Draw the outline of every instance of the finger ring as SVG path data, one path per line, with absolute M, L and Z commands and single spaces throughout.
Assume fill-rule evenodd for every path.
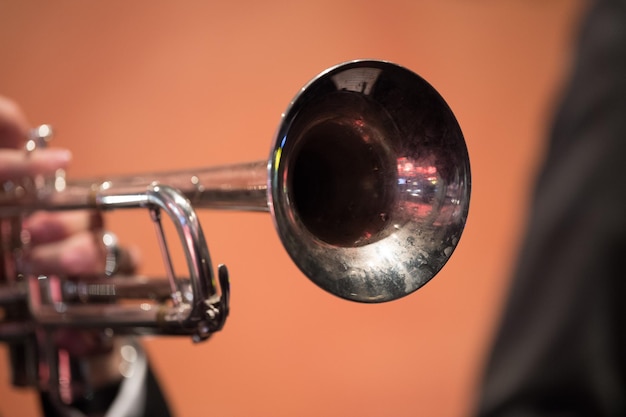
M 52 139 L 53 135 L 53 131 L 51 125 L 43 124 L 31 130 L 28 136 L 27 141 L 25 145 L 25 149 L 29 154 L 36 149 L 46 148 L 48 142 Z
M 119 271 L 119 264 L 120 250 L 118 244 L 118 240 L 115 234 L 108 232 L 104 232 L 102 235 L 102 240 L 103 246 L 105 250 L 105 265 L 104 272 L 106 276 L 112 276 Z

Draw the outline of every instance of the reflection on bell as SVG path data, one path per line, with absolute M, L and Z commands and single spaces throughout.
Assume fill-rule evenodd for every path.
M 471 184 L 468 154 L 461 131 L 451 111 L 439 94 L 424 80 L 409 70 L 387 62 L 375 61 L 353 61 L 332 68 L 308 84 L 291 104 L 278 131 L 270 159 L 269 201 L 281 239 L 293 260 L 312 281 L 329 292 L 347 299 L 365 302 L 388 301 L 411 293 L 429 281 L 443 266 L 458 243 L 467 217 Z

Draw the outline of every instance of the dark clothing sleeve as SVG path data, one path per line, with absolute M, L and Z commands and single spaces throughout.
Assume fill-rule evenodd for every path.
M 141 414 L 135 417 L 172 417 L 173 415 L 170 410 L 164 394 L 151 367 L 148 366 L 145 381 L 146 386 L 145 397 L 137 398 L 136 401 L 143 401 Z M 98 390 L 87 400 L 79 400 L 71 406 L 80 412 L 75 415 L 96 416 L 104 416 L 120 391 L 120 387 L 118 383 Z M 48 417 L 64 417 L 54 405 L 47 393 L 41 393 L 40 397 L 43 416 Z
M 626 0 L 599 0 L 592 3 L 582 23 L 571 74 L 555 119 L 544 166 L 538 177 L 526 235 L 508 299 L 487 364 L 481 389 L 477 414 L 481 417 L 562 416 L 625 416 L 626 410 Z

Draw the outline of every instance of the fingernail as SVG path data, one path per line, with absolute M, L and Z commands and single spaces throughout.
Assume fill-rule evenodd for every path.
M 48 149 L 42 150 L 42 155 L 45 151 L 45 156 L 50 159 L 54 159 L 55 161 L 62 162 L 69 162 L 72 158 L 72 152 L 66 149 L 57 148 L 55 149 Z
M 72 155 L 70 151 L 66 149 L 60 148 L 52 148 L 46 149 L 37 150 L 28 155 L 34 160 L 42 162 L 46 164 L 59 165 L 64 165 L 68 163 L 72 159 Z

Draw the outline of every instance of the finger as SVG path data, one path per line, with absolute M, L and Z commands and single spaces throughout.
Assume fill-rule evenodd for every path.
M 103 225 L 103 219 L 101 213 L 96 211 L 69 211 L 65 212 L 37 212 L 30 216 L 24 221 L 22 230 L 27 234 L 23 238 L 31 247 L 61 240 L 82 231 L 97 231 L 102 229 Z
M 36 246 L 30 249 L 24 256 L 24 268 L 29 274 L 60 275 L 98 275 L 104 273 L 107 254 L 99 234 L 86 231 L 75 234 L 61 241 Z M 139 264 L 139 254 L 135 248 L 121 250 L 119 272 L 127 274 L 134 272 Z
M 111 352 L 113 339 L 98 331 L 79 331 L 75 329 L 59 329 L 54 335 L 55 344 L 61 348 L 67 350 L 73 355 L 80 357 L 85 357 L 91 355 L 102 354 Z
M 29 130 L 29 125 L 24 114 L 15 102 L 5 97 L 0 96 L 0 147 L 15 148 L 20 148 L 22 147 Z
M 26 177 L 33 177 L 38 175 L 51 176 L 59 169 L 66 168 L 71 159 L 71 151 L 64 149 L 53 148 L 49 149 L 38 149 L 37 151 L 27 154 L 24 150 L 14 149 L 4 149 L 0 150 L 0 181 L 14 180 L 19 181 Z M 0 142 L 2 141 L 0 136 Z
M 36 246 L 29 250 L 25 255 L 25 259 L 26 263 L 25 268 L 29 273 L 36 274 L 43 274 L 76 275 L 91 274 L 99 272 L 104 268 L 103 254 L 101 248 L 97 245 L 93 235 L 89 232 L 84 231 L 75 234 L 61 241 Z

